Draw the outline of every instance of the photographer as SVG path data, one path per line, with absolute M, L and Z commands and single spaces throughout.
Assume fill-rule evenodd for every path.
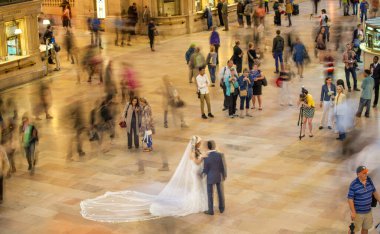
M 332 84 L 332 80 L 330 77 L 326 77 L 328 78 L 325 78 L 325 83 L 322 87 L 321 90 L 320 105 L 321 109 L 323 106 L 323 112 L 321 122 L 319 128 L 321 130 L 327 125 L 328 129 L 332 130 L 333 118 L 333 104 L 334 98 L 336 95 L 336 88 L 334 84 Z
M 236 102 L 239 92 L 238 76 L 236 71 L 235 67 L 230 68 L 231 74 L 226 80 L 225 78 L 226 94 L 228 102 L 229 112 L 229 117 L 232 118 L 236 117 Z
M 301 138 L 305 137 L 306 123 L 308 123 L 309 129 L 309 137 L 313 137 L 312 128 L 312 121 L 314 116 L 315 108 L 315 103 L 312 96 L 307 92 L 309 91 L 302 87 L 302 91 L 300 95 L 299 104 L 301 107 L 303 117 L 302 126 L 302 130 L 301 128 L 302 133 Z

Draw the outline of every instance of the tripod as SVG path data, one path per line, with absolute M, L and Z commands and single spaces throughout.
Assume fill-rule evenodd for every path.
M 303 113 L 304 107 L 302 103 L 301 105 L 299 115 L 297 126 L 300 126 L 299 136 L 299 140 L 303 139 L 302 138 L 302 134 L 303 120 Z

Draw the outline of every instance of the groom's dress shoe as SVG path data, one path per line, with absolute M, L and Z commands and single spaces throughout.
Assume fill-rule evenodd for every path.
M 204 214 L 210 215 L 214 215 L 215 214 L 208 211 L 205 211 Z

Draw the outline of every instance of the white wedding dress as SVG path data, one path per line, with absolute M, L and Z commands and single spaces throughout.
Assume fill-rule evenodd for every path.
M 190 158 L 192 151 L 192 145 L 190 141 L 181 160 L 171 179 L 161 192 L 157 195 L 152 195 L 134 191 L 107 192 L 103 195 L 93 199 L 84 200 L 80 203 L 82 216 L 87 219 L 102 222 L 127 222 L 147 220 L 152 219 L 169 216 L 184 216 L 189 214 L 202 212 L 208 209 L 207 199 L 206 184 L 205 179 L 201 177 L 202 165 L 196 165 Z

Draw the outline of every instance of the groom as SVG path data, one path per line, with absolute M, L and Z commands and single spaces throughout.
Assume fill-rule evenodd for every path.
M 215 184 L 218 192 L 219 208 L 220 212 L 223 213 L 225 208 L 224 199 L 223 189 L 221 183 L 223 177 L 223 181 L 225 180 L 227 175 L 224 160 L 224 156 L 220 153 L 215 150 L 215 142 L 211 140 L 207 142 L 207 146 L 209 150 L 208 155 L 204 160 L 204 165 L 203 174 L 207 174 L 207 182 L 208 204 L 208 210 L 203 213 L 210 215 L 214 215 L 213 204 L 213 188 Z

